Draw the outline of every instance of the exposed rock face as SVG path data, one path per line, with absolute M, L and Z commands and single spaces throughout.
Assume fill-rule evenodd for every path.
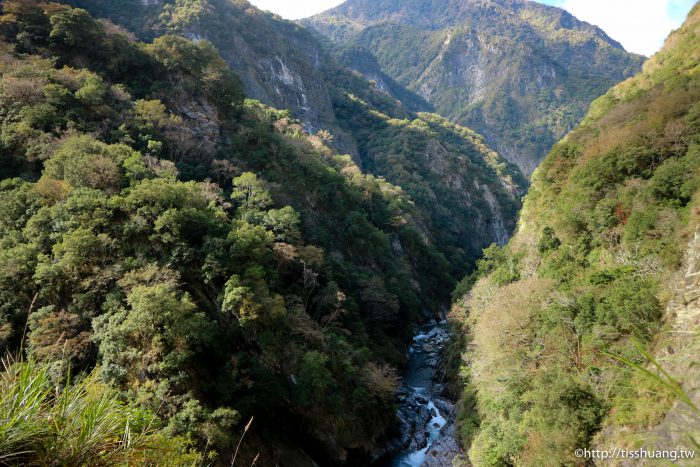
M 456 428 L 455 420 L 451 419 L 445 427 L 443 436 L 430 446 L 425 456 L 424 467 L 448 467 L 453 465 L 453 461 L 456 457 L 462 460 L 465 456 L 457 441 L 455 432 Z
M 683 266 L 671 281 L 675 288 L 675 295 L 668 303 L 665 314 L 668 331 L 660 340 L 654 358 L 667 372 L 677 378 L 688 397 L 696 406 L 700 406 L 700 367 L 697 363 L 700 352 L 697 333 L 700 328 L 700 227 L 688 243 Z M 644 439 L 643 448 L 650 450 L 698 450 L 689 438 L 700 439 L 700 413 L 681 401 L 677 399 L 659 424 L 645 431 L 635 432 L 606 429 L 600 437 L 598 449 L 613 449 L 630 440 Z M 628 467 L 659 464 L 657 460 L 642 462 L 638 460 L 618 460 L 618 465 Z M 678 461 L 678 465 L 696 465 L 691 462 Z M 696 452 L 694 461 L 696 464 L 700 453 Z
M 563 10 L 523 0 L 408 0 L 349 0 L 338 7 L 304 21 L 340 44 L 363 48 L 373 53 L 384 72 L 431 103 L 439 113 L 484 135 L 488 144 L 527 174 L 531 173 L 553 144 L 571 129 L 585 113 L 589 103 L 613 84 L 631 75 L 640 68 L 643 58 L 629 53 L 598 28 L 577 20 Z
M 288 109 L 311 131 L 335 128 L 335 119 L 323 70 L 326 63 L 326 58 L 320 44 L 310 32 L 296 24 L 259 10 L 242 0 L 198 0 L 191 2 L 176 2 L 168 0 L 71 0 L 66 2 L 87 9 L 96 16 L 108 18 L 125 26 L 146 40 L 165 33 L 180 34 L 192 40 L 208 40 L 214 44 L 223 58 L 241 79 L 247 96 L 279 109 Z
M 436 411 L 428 406 L 428 399 L 424 396 L 411 392 L 406 389 L 402 389 L 398 397 L 403 401 L 398 412 L 401 436 L 394 444 L 398 449 L 406 449 L 416 451 L 425 448 L 428 440 L 428 433 L 425 428 L 429 422 L 435 415 Z
M 230 67 L 239 74 L 248 96 L 280 109 L 289 109 L 311 131 L 333 127 L 335 119 L 323 73 L 326 59 L 318 43 L 309 32 L 295 24 L 256 9 L 246 2 L 233 2 L 222 0 L 210 0 L 200 14 L 183 18 L 175 14 L 169 17 L 168 25 L 173 31 L 207 40 L 214 44 Z
M 359 73 L 367 80 L 374 84 L 378 90 L 391 96 L 399 101 L 406 106 L 409 110 L 423 112 L 429 112 L 434 110 L 432 105 L 425 100 L 422 96 L 410 91 L 384 72 L 372 53 L 365 49 L 359 48 L 348 48 L 339 54 L 339 59 L 342 64 Z
M 700 328 L 700 228 L 695 233 L 688 245 L 686 253 L 685 267 L 679 282 L 679 289 L 675 300 L 670 302 L 666 311 L 671 330 L 669 334 L 674 337 L 667 344 L 659 349 L 656 358 L 672 374 L 677 376 L 683 384 L 684 390 L 695 405 L 700 406 L 700 368 L 697 364 L 699 352 L 697 333 Z M 649 439 L 658 441 L 653 442 L 657 449 L 683 447 L 690 449 L 696 448 L 689 442 L 688 435 L 700 440 L 700 413 L 681 401 L 677 401 L 661 422 L 649 432 Z
M 503 215 L 499 204 L 488 186 L 484 184 L 485 185 L 481 185 L 481 193 L 488 204 L 490 208 L 492 215 L 488 222 L 488 228 L 492 229 L 497 243 L 500 245 L 505 245 L 510 237 L 509 230 L 506 228 L 507 222 Z

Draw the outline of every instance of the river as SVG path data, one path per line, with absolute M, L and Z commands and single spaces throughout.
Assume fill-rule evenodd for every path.
M 416 467 L 423 466 L 434 467 L 451 466 L 453 457 L 461 453 L 455 439 L 455 412 L 453 404 L 447 398 L 443 397 L 444 387 L 436 381 L 436 370 L 440 354 L 448 338 L 445 321 L 440 323 L 434 322 L 421 328 L 414 337 L 409 352 L 408 362 L 404 371 L 402 385 L 398 393 L 400 404 L 398 412 L 401 428 L 401 436 L 393 443 L 399 447 L 398 453 L 377 464 L 383 467 Z

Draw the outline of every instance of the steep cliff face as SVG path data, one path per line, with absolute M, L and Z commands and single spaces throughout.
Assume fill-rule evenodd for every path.
M 334 115 L 323 73 L 327 58 L 319 45 L 304 28 L 256 9 L 244 1 L 213 0 L 202 3 L 202 9 L 194 15 L 180 15 L 182 9 L 192 9 L 188 4 L 167 12 L 165 23 L 171 31 L 196 39 L 205 39 L 214 44 L 230 67 L 238 73 L 249 96 L 277 108 L 291 110 L 311 132 L 334 127 Z
M 473 265 L 483 247 L 493 242 L 504 243 L 515 225 L 515 217 L 525 182 L 514 166 L 507 164 L 486 144 L 481 136 L 466 128 L 454 125 L 430 112 L 433 107 L 425 99 L 406 88 L 384 72 L 373 55 L 365 49 L 356 47 L 335 47 L 317 33 L 259 10 L 242 0 L 165 1 L 146 3 L 123 0 L 115 2 L 72 0 L 97 15 L 105 15 L 147 38 L 170 32 L 194 40 L 207 40 L 216 47 L 225 61 L 240 77 L 247 95 L 274 107 L 288 109 L 311 134 L 325 129 L 319 135 L 341 153 L 349 154 L 364 173 L 378 175 L 403 188 L 419 208 L 425 221 L 423 231 L 424 240 L 435 244 L 448 260 L 452 278 L 459 278 Z
M 691 407 L 687 402 L 676 400 L 658 425 L 645 432 L 637 433 L 637 438 L 649 439 L 652 445 L 657 449 L 662 449 L 666 446 L 687 446 L 689 436 L 696 440 L 700 437 L 700 413 L 697 409 L 700 405 L 700 369 L 696 363 L 700 350 L 700 343 L 696 332 L 700 327 L 700 228 L 698 228 L 688 243 L 683 266 L 676 278 L 677 282 L 669 286 L 677 286 L 676 294 L 668 305 L 665 317 L 670 338 L 659 343 L 656 348 L 656 360 L 671 374 L 682 378 L 683 389 L 689 400 L 696 408 Z
M 462 370 L 466 376 L 461 435 L 475 465 L 583 465 L 584 460 L 575 456 L 577 448 L 695 450 L 700 429 L 697 354 L 700 339 L 698 335 L 698 224 L 700 210 L 700 5 L 695 5 L 683 26 L 669 36 L 663 49 L 644 64 L 642 72 L 612 88 L 592 104 L 584 121 L 555 146 L 535 173 L 521 215 L 517 232 L 504 249 L 487 249 L 476 274 L 461 283 L 463 294 L 454 307 L 454 317 L 470 338 Z
M 455 124 L 436 114 L 421 112 L 410 112 L 400 103 L 379 89 L 379 84 L 368 83 L 359 76 L 337 74 L 338 79 L 332 89 L 332 100 L 340 128 L 357 143 L 356 161 L 363 171 L 381 176 L 406 190 L 427 221 L 425 232 L 428 240 L 438 246 L 448 261 L 451 274 L 458 278 L 471 269 L 485 247 L 492 243 L 504 244 L 515 226 L 515 220 L 526 182 L 514 165 L 508 163 L 486 145 L 482 136 L 467 128 Z
M 304 21 L 338 43 L 362 47 L 373 52 L 385 73 L 429 101 L 439 113 L 484 135 L 487 143 L 529 175 L 556 141 L 572 128 L 584 114 L 590 102 L 612 85 L 638 70 L 643 57 L 630 54 L 598 28 L 579 21 L 565 11 L 528 1 L 512 0 L 479 0 L 438 2 L 429 0 L 395 1 L 350 0 L 340 6 Z
M 433 106 L 421 96 L 409 90 L 397 82 L 383 71 L 373 54 L 366 49 L 350 47 L 343 49 L 337 54 L 340 64 L 357 73 L 361 74 L 363 78 L 375 86 L 380 91 L 394 98 L 407 108 L 408 110 L 420 112 L 430 112 L 434 111 Z
M 697 227 L 685 246 L 684 260 L 678 271 L 664 284 L 671 297 L 665 309 L 663 319 L 664 325 L 663 330 L 653 348 L 652 358 L 658 364 L 681 385 L 678 389 L 688 398 L 670 398 L 662 402 L 666 410 L 656 423 L 649 426 L 625 427 L 605 427 L 594 441 L 597 449 L 610 450 L 622 447 L 634 449 L 640 446 L 650 450 L 674 450 L 683 449 L 689 451 L 698 448 L 689 438 L 697 440 L 700 436 L 700 389 L 700 368 L 697 364 L 697 357 L 700 351 L 700 341 L 697 332 L 700 327 L 700 227 Z M 639 460 L 617 460 L 617 465 L 628 467 L 639 465 Z M 649 361 L 646 366 L 650 371 L 658 370 Z M 679 465 L 686 465 L 685 461 L 679 461 Z M 693 219 L 692 224 L 697 224 L 697 219 Z
M 279 109 L 288 109 L 312 132 L 322 129 L 334 129 L 335 120 L 325 80 L 324 69 L 327 59 L 320 45 L 308 31 L 298 25 L 257 9 L 244 0 L 202 0 L 192 1 L 170 0 L 120 0 L 115 2 L 103 0 L 73 0 L 66 2 L 86 9 L 98 17 L 106 17 L 125 26 L 146 40 L 167 33 L 179 34 L 193 40 L 204 39 L 211 42 L 230 66 L 240 77 L 247 95 L 252 98 Z

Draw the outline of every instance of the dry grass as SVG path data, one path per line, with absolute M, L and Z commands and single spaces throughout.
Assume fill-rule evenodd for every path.
M 486 284 L 488 280 L 482 280 L 474 289 L 470 301 L 472 312 L 476 311 L 474 318 L 473 331 L 472 374 L 474 382 L 480 387 L 489 387 L 489 391 L 499 388 L 503 377 L 521 367 L 523 356 L 531 343 L 531 329 L 533 316 L 541 306 L 544 299 L 553 287 L 551 281 L 534 277 L 530 277 L 493 290 Z

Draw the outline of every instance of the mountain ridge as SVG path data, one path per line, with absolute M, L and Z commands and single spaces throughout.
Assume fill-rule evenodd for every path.
M 584 114 L 591 100 L 639 68 L 642 58 L 627 52 L 597 27 L 577 20 L 565 10 L 528 1 L 510 0 L 437 1 L 425 0 L 368 2 L 361 0 L 350 0 L 337 7 L 302 21 L 305 25 L 316 29 L 338 44 L 366 49 L 373 53 L 384 72 L 431 103 L 437 112 L 484 135 L 487 143 L 529 175 L 551 146 L 575 125 Z
M 381 176 L 392 183 L 403 184 L 427 220 L 425 233 L 427 239 L 440 239 L 442 253 L 448 257 L 455 279 L 460 278 L 479 256 L 482 248 L 514 228 L 519 195 L 523 194 L 526 183 L 513 165 L 483 165 L 478 168 L 470 166 L 473 161 L 493 159 L 490 148 L 477 136 L 460 129 L 446 133 L 432 131 L 418 112 L 432 110 L 431 106 L 388 76 L 378 67 L 374 58 L 361 50 L 332 47 L 316 32 L 257 9 L 244 0 L 158 1 L 139 6 L 125 16 L 124 10 L 136 0 L 102 1 L 70 0 L 71 4 L 86 7 L 96 15 L 103 14 L 125 26 L 140 27 L 136 34 L 144 37 L 165 32 L 188 38 L 209 40 L 220 52 L 222 57 L 241 79 L 245 91 L 269 105 L 287 108 L 300 120 L 308 132 L 330 136 L 324 140 L 341 153 L 351 155 L 355 163 L 365 172 Z M 451 187 L 445 186 L 430 166 L 429 158 L 440 159 L 457 170 L 456 175 L 462 182 Z M 394 167 L 383 163 L 381 172 L 372 172 L 370 161 L 378 158 L 393 161 Z M 445 145 L 439 138 L 463 138 L 458 144 Z M 357 64 L 367 76 L 345 65 L 350 61 Z M 502 176 L 511 178 L 508 187 L 496 181 Z M 374 136 L 361 126 L 368 125 L 376 130 Z M 493 212 L 489 203 L 493 199 L 499 208 Z M 306 92 L 310 87 L 317 91 L 317 98 Z M 158 20 L 145 22 L 142 13 Z M 480 187 L 493 182 L 488 193 Z M 455 216 L 450 216 L 444 207 L 449 205 Z M 450 126 L 443 120 L 440 125 L 444 129 Z

